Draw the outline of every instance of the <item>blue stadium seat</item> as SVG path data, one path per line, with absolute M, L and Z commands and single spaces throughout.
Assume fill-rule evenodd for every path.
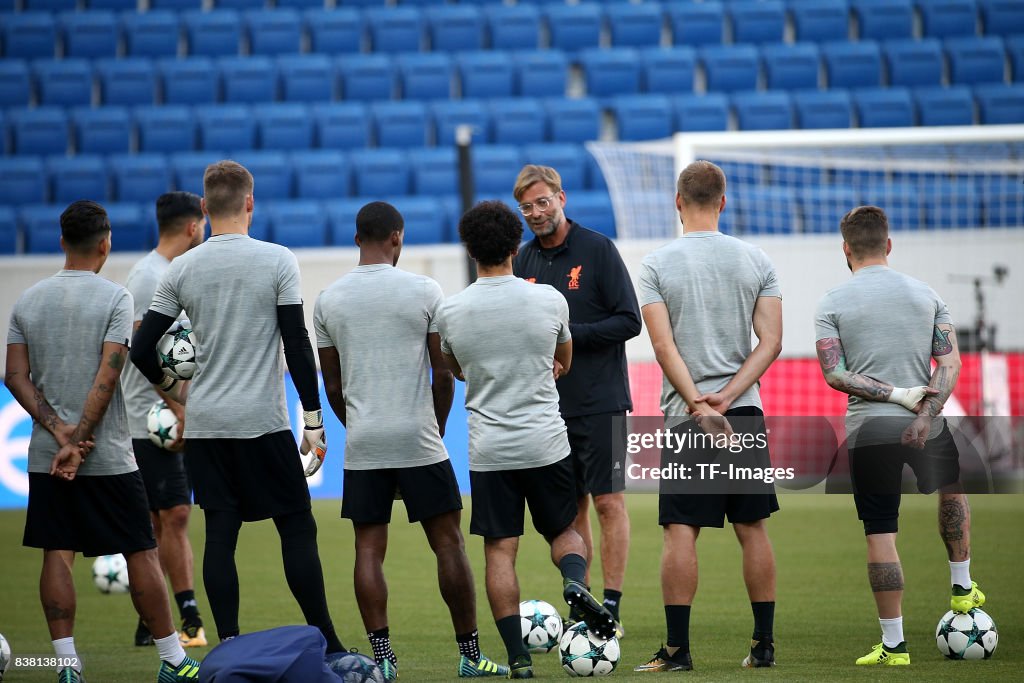
M 104 205 L 111 225 L 112 245 L 112 251 L 143 251 L 149 249 L 154 245 L 157 229 L 153 212 L 149 205 L 144 207 L 134 203 L 108 203 Z
M 476 194 L 481 197 L 508 199 L 511 195 L 515 180 L 522 166 L 521 147 L 517 145 L 479 145 L 473 149 L 472 162 Z
M 314 247 L 322 247 L 327 244 L 328 222 L 326 213 L 319 202 L 308 200 L 298 200 L 294 201 L 272 201 L 266 209 L 270 219 L 272 239 L 276 243 L 291 248 Z
M 301 10 L 316 9 L 323 9 L 325 5 L 324 0 L 276 0 L 275 7 L 280 8 L 285 8 Z
M 805 185 L 796 193 L 802 218 L 803 233 L 835 234 L 838 230 L 842 218 L 846 212 L 860 204 L 860 200 L 856 191 L 852 188 L 842 187 Z
M 176 12 L 164 10 L 152 10 L 142 13 L 131 12 L 122 14 L 122 25 L 125 42 L 125 55 L 131 57 L 144 57 L 157 58 L 177 56 L 178 50 L 180 26 Z
M 1010 36 L 1005 39 L 1005 43 L 1011 66 L 1012 78 L 1013 82 L 1024 82 L 1024 34 L 1020 35 Z
M 489 32 L 491 48 L 501 50 L 537 49 L 540 45 L 540 12 L 536 6 L 527 4 L 511 5 L 500 4 L 483 7 Z
M 300 151 L 290 154 L 295 184 L 295 196 L 299 199 L 324 200 L 348 196 L 350 192 L 350 170 L 346 155 L 338 150 L 320 150 Z
M 774 130 L 789 129 L 793 127 L 793 109 L 790 95 L 785 91 L 738 91 L 731 94 L 732 107 L 735 112 L 739 130 Z
M 133 124 L 127 109 L 117 106 L 94 108 L 73 108 L 71 118 L 75 135 L 76 154 L 103 154 L 128 153 L 131 148 Z
M 136 11 L 138 10 L 138 4 L 137 0 L 88 0 L 86 4 L 89 10 Z
M 356 54 L 337 57 L 336 66 L 341 78 L 343 98 L 347 100 L 360 100 L 391 99 L 394 90 L 395 78 L 393 60 L 386 54 Z
M 27 61 L 19 59 L 2 59 L 0 63 L 0 107 L 24 107 L 30 105 L 31 95 L 31 81 Z
M 658 94 L 648 94 L 646 95 L 623 95 L 615 97 L 611 100 L 611 110 L 617 123 L 618 139 L 624 141 L 659 139 L 669 137 L 674 130 L 674 124 L 669 96 Z
M 322 8 L 307 10 L 303 16 L 309 36 L 311 52 L 332 55 L 361 52 L 365 31 L 365 24 L 362 14 L 357 9 L 341 6 L 327 10 Z
M 353 246 L 356 229 L 355 224 L 356 217 L 360 209 L 369 201 L 361 198 L 351 199 L 329 200 L 322 203 L 328 218 L 329 224 L 330 244 L 337 246 Z
M 636 93 L 640 91 L 640 63 L 637 51 L 632 48 L 595 48 L 582 50 L 579 56 L 586 83 L 587 95 L 600 98 Z
M 567 92 L 569 72 L 569 62 L 564 53 L 557 49 L 536 50 L 530 49 L 512 53 L 512 60 L 516 67 L 516 91 L 519 96 L 539 96 L 543 94 L 561 95 Z
M 947 88 L 941 87 L 930 87 L 913 89 L 913 95 L 917 110 L 919 124 L 924 126 L 947 125 L 974 125 L 974 100 L 970 88 L 966 86 L 952 86 Z
M 416 196 L 397 196 L 384 198 L 403 214 L 404 222 L 404 244 L 438 244 L 446 241 L 448 229 L 447 222 L 447 213 L 440 199 L 434 197 Z
M 584 192 L 574 192 L 571 197 L 567 197 L 567 203 L 565 209 L 566 216 L 572 220 L 590 229 L 612 238 L 616 237 L 614 213 L 610 197 L 606 191 L 600 190 L 593 190 Z
M 932 229 L 976 228 L 982 226 L 982 206 L 981 197 L 973 183 L 958 182 L 945 179 L 936 182 L 935 178 L 928 178 L 926 182 L 920 183 L 920 193 L 924 199 L 924 227 Z
M 113 185 L 112 197 L 120 202 L 140 202 L 152 205 L 159 196 L 171 188 L 171 174 L 166 157 L 161 154 L 125 154 L 109 157 L 110 172 Z
M 15 253 L 19 250 L 20 242 L 20 230 L 13 207 L 5 206 L 0 206 L 0 254 L 10 255 Z
M 190 109 L 183 105 L 166 105 L 162 106 L 137 107 L 134 114 L 138 137 L 138 151 L 168 153 L 192 150 L 195 146 L 196 122 Z
M 66 207 L 55 204 L 31 204 L 22 207 L 18 214 L 23 231 L 25 243 L 25 249 L 27 253 L 61 253 L 60 241 L 61 233 L 59 221 L 60 215 Z
M 451 97 L 454 70 L 451 59 L 446 53 L 435 52 L 433 53 L 403 53 L 396 57 L 397 70 L 403 98 L 420 100 L 447 99 Z
M 253 55 L 274 55 L 293 54 L 301 52 L 302 24 L 299 13 L 292 9 L 276 9 L 274 10 L 253 10 L 246 13 L 245 24 L 249 42 L 249 53 Z
M 484 48 L 484 19 L 481 9 L 472 5 L 440 5 L 425 9 L 430 48 L 434 52 L 450 52 L 464 50 L 479 50 Z
M 357 149 L 365 147 L 369 144 L 370 132 L 369 115 L 365 104 L 357 102 L 333 102 L 331 103 L 317 103 L 312 106 L 312 115 L 316 128 L 317 145 L 322 148 L 331 149 Z
M 945 41 L 946 52 L 949 60 L 949 81 L 953 84 L 975 85 L 981 83 L 998 83 L 1004 80 L 1004 66 L 1005 54 L 1002 40 L 996 36 L 984 36 L 985 37 L 950 38 Z
M 726 10 L 730 17 L 734 43 L 753 43 L 757 44 L 782 42 L 784 33 L 786 18 L 784 4 L 778 0 L 763 0 L 758 2 L 748 1 L 739 1 L 731 2 L 726 5 Z
M 241 38 L 241 19 L 237 11 L 231 10 L 214 10 L 209 12 L 195 11 L 185 11 L 182 16 L 188 44 L 188 54 L 192 56 L 219 57 L 239 54 Z
M 793 100 L 796 117 L 796 127 L 803 129 L 821 129 L 848 128 L 852 126 L 852 104 L 848 92 L 842 89 L 833 89 L 826 91 L 797 91 L 793 93 Z
M 917 4 L 921 15 L 923 35 L 928 37 L 943 38 L 957 36 L 970 36 L 975 35 L 978 14 L 975 0 L 920 0 Z
M 850 26 L 848 3 L 844 0 L 815 0 L 811 2 L 798 0 L 791 2 L 790 9 L 796 40 L 802 42 L 813 42 L 818 43 L 847 40 Z
M 51 179 L 52 201 L 58 204 L 68 204 L 79 199 L 87 199 L 103 203 L 108 199 L 108 171 L 103 157 L 98 155 L 79 155 L 74 157 L 52 157 L 47 162 L 47 169 Z
M 979 190 L 982 196 L 985 225 L 991 227 L 999 226 L 1012 227 L 1018 227 L 1024 223 L 1024 204 L 1020 199 L 1020 179 L 1016 177 L 983 177 L 979 185 Z
M 203 4 L 202 0 L 149 0 L 149 9 L 164 10 L 182 11 L 193 10 L 197 10 L 201 9 Z
M 369 198 L 380 197 L 395 194 L 409 194 L 409 170 L 405 152 L 398 149 L 357 149 L 350 152 L 350 165 L 357 170 L 353 173 L 354 187 L 354 195 Z
M 229 105 L 207 105 L 196 107 L 195 114 L 198 124 L 198 150 L 217 150 L 221 149 L 242 150 L 255 148 L 256 126 L 252 116 L 252 110 L 245 105 L 233 104 Z
M 589 154 L 583 145 L 566 143 L 549 143 L 547 144 L 535 144 L 525 146 L 523 153 L 523 163 L 549 166 L 555 168 L 561 177 L 563 189 L 568 192 L 585 191 L 589 186 L 587 178 Z
M 268 3 L 263 0 L 214 0 L 214 7 L 218 9 L 231 10 L 244 12 L 263 9 Z
M 328 102 L 333 99 L 334 87 L 334 71 L 332 61 L 327 55 L 315 54 L 287 55 L 277 58 L 277 70 L 280 76 L 281 99 L 290 102 Z
M 93 59 L 98 58 L 114 58 L 117 54 L 119 31 L 115 16 L 112 12 L 100 10 L 91 10 L 87 12 L 69 12 L 61 15 L 60 20 L 63 43 L 63 56 L 69 57 Z
M 486 97 L 510 97 L 514 95 L 515 69 L 509 54 L 498 50 L 491 51 L 465 52 L 457 55 L 456 62 L 461 84 L 461 96 L 465 98 Z
M 301 150 L 313 148 L 314 138 L 314 123 L 307 106 L 297 103 L 274 103 L 253 108 L 253 115 L 256 121 L 260 149 L 267 150 Z
M 52 15 L 47 12 L 23 12 L 19 13 L 0 15 L 3 28 L 3 54 L 5 58 L 41 59 L 54 58 L 56 51 L 57 33 L 56 24 Z
M 34 109 L 14 109 L 9 112 L 8 119 L 10 125 L 12 145 L 11 150 L 13 154 L 66 154 L 69 142 L 68 119 L 63 107 L 38 107 Z
M 275 64 L 271 58 L 262 56 L 232 56 L 218 59 L 218 66 L 224 103 L 250 104 L 272 102 L 277 99 L 277 76 Z
M 489 111 L 480 100 L 452 100 L 450 101 L 436 101 L 429 104 L 432 118 L 435 124 L 435 143 L 438 147 L 454 145 L 456 127 L 463 124 L 469 125 L 473 128 L 472 139 L 474 143 L 491 143 L 491 124 Z
M 430 124 L 425 103 L 413 100 L 388 102 L 376 102 L 370 105 L 374 126 L 377 147 L 403 148 L 418 147 L 428 144 L 427 135 Z
M 76 10 L 77 0 L 23 0 L 23 11 L 32 12 L 42 11 L 55 13 L 59 12 Z
M 261 201 L 254 212 L 249 227 L 248 234 L 251 239 L 267 242 L 272 241 L 270 215 L 265 209 L 266 209 L 270 202 L 263 202 Z
M 99 60 L 95 64 L 100 86 L 100 102 L 105 105 L 149 105 L 155 103 L 157 78 L 153 64 L 149 59 L 124 57 L 119 59 Z
M 420 10 L 414 7 L 399 6 L 397 7 L 370 7 L 364 12 L 373 51 L 382 52 L 418 51 L 421 47 L 423 36 L 423 21 Z
M 37 60 L 33 62 L 32 68 L 36 81 L 36 89 L 38 104 L 46 106 L 90 106 L 92 101 L 93 75 L 90 61 L 83 59 L 70 58 L 59 60 Z
M 639 54 L 644 92 L 670 94 L 692 91 L 696 66 L 696 53 L 693 48 L 682 46 L 660 47 L 642 49 Z
M 173 176 L 174 189 L 193 193 L 202 196 L 203 192 L 203 179 L 206 167 L 222 159 L 227 155 L 222 151 L 210 150 L 199 152 L 178 152 L 170 155 L 170 165 Z
M 601 110 L 596 100 L 592 98 L 549 98 L 543 101 L 548 114 L 550 138 L 552 142 L 574 142 L 578 143 L 599 139 L 601 128 Z
M 889 41 L 883 44 L 883 54 L 887 65 L 889 77 L 889 86 L 938 86 L 942 84 L 943 56 L 941 45 L 937 39 L 926 38 L 918 40 L 902 40 Z
M 860 39 L 880 40 L 913 37 L 913 26 L 914 14 L 911 0 L 853 0 L 852 5 L 853 13 L 858 18 Z
M 775 89 L 800 90 L 818 88 L 820 60 L 818 46 L 812 43 L 766 45 L 760 48 L 765 72 L 767 88 L 771 90 Z
M 456 148 L 451 146 L 433 148 L 421 148 L 408 150 L 408 162 L 411 174 L 411 192 L 416 195 L 429 196 L 456 195 L 459 191 L 459 180 L 457 154 Z
M 48 178 L 45 167 L 38 156 L 16 156 L 14 157 L 0 157 L 0 206 L 44 203 L 47 199 Z
M 857 115 L 859 127 L 864 128 L 913 126 L 915 122 L 913 102 L 909 90 L 901 87 L 859 89 L 852 92 L 853 100 Z
M 182 59 L 162 59 L 157 62 L 157 68 L 162 88 L 162 97 L 164 104 L 194 105 L 199 104 L 210 104 L 216 102 L 218 97 L 218 75 L 212 60 L 204 56 Z
M 255 180 L 254 192 L 257 199 L 268 200 L 286 200 L 292 198 L 293 169 L 288 157 L 284 152 L 276 151 L 256 151 L 243 149 L 230 152 L 228 156 L 249 169 Z
M 696 46 L 721 44 L 724 27 L 724 10 L 722 4 L 718 2 L 706 2 L 702 3 L 669 3 L 665 6 L 673 38 L 672 43 L 678 46 Z
M 986 84 L 975 87 L 975 94 L 980 114 L 979 119 L 982 124 L 1007 124 L 1024 123 L 1024 84 Z
M 1016 0 L 979 0 L 984 31 L 985 35 L 1001 35 L 1006 36 L 1024 33 L 1024 4 Z
M 602 7 L 597 4 L 588 3 L 577 5 L 560 5 L 556 4 L 546 5 L 543 9 L 550 35 L 550 47 L 560 49 L 569 54 L 574 54 L 580 50 L 599 47 L 603 18 Z
M 524 97 L 520 98 L 494 99 L 489 102 L 490 115 L 492 122 L 492 138 L 495 144 L 527 144 L 547 141 L 547 115 L 539 99 Z
M 882 81 L 881 53 L 877 43 L 873 41 L 861 41 L 859 42 L 835 42 L 821 45 L 821 51 L 825 66 L 829 88 L 881 87 Z
M 660 45 L 664 16 L 660 4 L 653 2 L 635 4 L 610 4 L 605 8 L 611 43 L 615 47 L 651 47 Z
M 761 187 L 753 186 L 734 194 L 736 217 L 736 231 L 745 234 L 786 234 L 795 232 L 798 224 L 797 201 L 797 191 L 791 188 L 779 187 Z
M 675 130 L 683 132 L 716 131 L 724 131 L 728 129 L 729 115 L 729 108 L 727 96 L 720 93 L 708 93 L 703 95 L 689 94 L 680 95 L 673 98 L 673 106 L 676 118 Z
M 714 45 L 700 48 L 700 59 L 704 65 L 708 91 L 730 92 L 740 90 L 752 90 L 757 88 L 759 65 L 758 49 L 750 45 L 734 45 L 722 46 Z

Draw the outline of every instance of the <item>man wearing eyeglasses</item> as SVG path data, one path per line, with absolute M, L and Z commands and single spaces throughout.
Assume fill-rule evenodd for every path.
M 641 332 L 640 312 L 629 274 L 612 240 L 565 217 L 566 196 L 557 170 L 548 166 L 525 165 L 518 176 L 512 191 L 534 239 L 522 246 L 514 262 L 514 274 L 529 281 L 553 286 L 568 300 L 574 371 L 557 380 L 561 413 L 567 427 L 577 484 L 577 515 L 574 526 L 585 542 L 590 566 L 594 553 L 589 514 L 589 499 L 592 495 L 601 528 L 601 553 L 605 605 L 616 619 L 617 634 L 622 635 L 620 605 L 631 531 L 623 493 L 625 465 L 613 456 L 626 450 L 612 448 L 612 419 L 632 409 L 624 342 Z M 580 621 L 582 616 L 572 611 L 569 620 Z

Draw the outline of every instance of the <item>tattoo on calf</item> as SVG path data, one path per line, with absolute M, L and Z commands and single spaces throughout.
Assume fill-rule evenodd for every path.
M 900 562 L 876 563 L 872 563 L 868 562 L 868 571 L 869 581 L 873 592 L 899 591 L 904 589 L 904 581 Z
M 964 531 L 968 516 L 966 500 L 942 500 L 939 509 L 939 517 L 940 535 L 949 553 L 960 561 L 969 556 L 969 547 Z
M 54 603 L 44 604 L 44 611 L 47 622 L 67 620 L 73 617 L 70 610 L 62 607 L 58 604 Z

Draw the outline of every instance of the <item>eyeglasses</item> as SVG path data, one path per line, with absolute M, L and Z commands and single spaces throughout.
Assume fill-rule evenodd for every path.
M 539 198 L 534 203 L 522 203 L 517 206 L 524 217 L 528 217 L 532 215 L 535 209 L 544 212 L 554 203 L 554 198 L 559 194 L 558 190 L 550 195 Z

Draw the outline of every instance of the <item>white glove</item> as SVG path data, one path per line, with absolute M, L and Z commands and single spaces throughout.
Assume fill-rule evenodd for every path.
M 909 388 L 894 387 L 887 401 L 898 404 L 912 412 L 919 402 L 926 396 L 927 392 L 928 386 L 918 386 Z
M 309 477 L 316 473 L 322 465 L 326 455 L 327 448 L 322 419 L 322 410 L 303 411 L 303 418 L 304 426 L 302 442 L 300 446 L 300 454 L 305 455 L 312 452 L 312 457 L 304 469 L 305 476 Z
M 187 396 L 187 392 L 183 391 L 186 382 L 165 375 L 158 387 L 172 399 L 181 405 L 185 405 Z

